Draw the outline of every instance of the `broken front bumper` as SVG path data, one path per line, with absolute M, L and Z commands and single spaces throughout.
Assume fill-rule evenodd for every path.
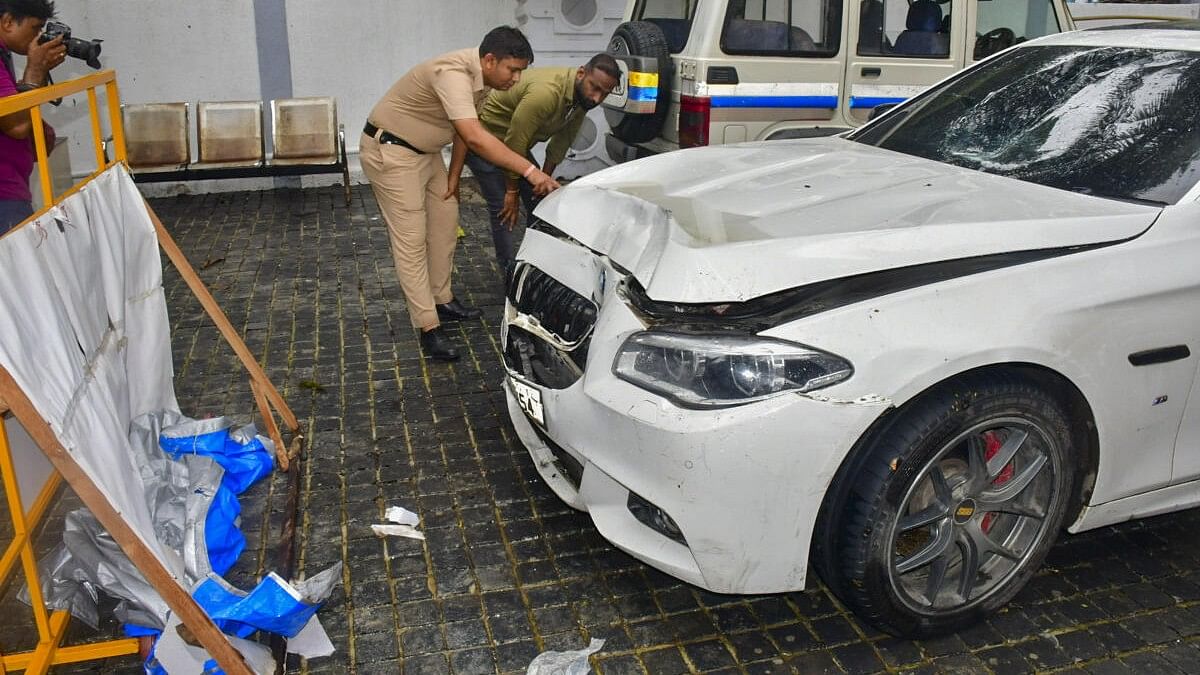
M 791 393 L 737 407 L 705 410 L 685 409 L 612 375 L 611 364 L 623 339 L 645 327 L 617 292 L 623 274 L 605 259 L 574 243 L 529 230 L 520 255 L 524 262 L 511 286 L 503 334 L 508 374 L 508 405 L 515 428 L 546 482 L 565 502 L 590 514 L 601 534 L 622 549 L 665 572 L 712 591 L 735 593 L 779 592 L 803 588 L 814 523 L 825 491 L 844 454 L 879 413 L 877 409 L 835 404 Z M 543 300 L 530 303 L 529 287 Z M 577 321 L 592 316 L 586 327 Z

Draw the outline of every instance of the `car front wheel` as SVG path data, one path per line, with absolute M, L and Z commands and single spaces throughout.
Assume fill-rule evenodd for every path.
M 838 596 L 864 618 L 891 634 L 914 637 L 940 634 L 965 627 L 1008 602 L 1036 572 L 1061 529 L 1076 477 L 1068 414 L 1055 398 L 1031 383 L 1002 376 L 977 376 L 934 390 L 898 412 L 850 461 L 850 471 L 842 471 L 830 494 L 837 503 L 827 503 L 822 535 L 823 559 L 817 561 L 824 578 Z

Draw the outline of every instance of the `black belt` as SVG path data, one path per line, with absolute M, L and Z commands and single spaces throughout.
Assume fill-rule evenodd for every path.
M 411 150 L 418 154 L 427 154 L 402 138 L 391 133 L 385 130 L 382 131 L 377 127 L 368 121 L 364 127 L 364 133 L 370 137 L 375 138 L 379 143 L 399 145 Z

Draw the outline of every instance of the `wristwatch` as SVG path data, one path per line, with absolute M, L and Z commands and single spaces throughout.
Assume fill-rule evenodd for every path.
M 34 90 L 43 86 L 44 85 L 35 84 L 22 80 L 15 83 L 17 84 L 15 86 L 19 93 L 23 93 L 28 92 Z

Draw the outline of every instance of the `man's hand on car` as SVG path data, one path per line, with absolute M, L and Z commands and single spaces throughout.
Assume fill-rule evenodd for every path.
M 527 179 L 533 187 L 534 194 L 540 196 L 544 196 L 562 186 L 550 176 L 534 166 Z

